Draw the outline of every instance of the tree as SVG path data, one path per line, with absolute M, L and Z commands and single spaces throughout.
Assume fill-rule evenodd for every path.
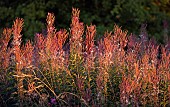
M 166 20 L 168 24 L 170 21 L 170 9 L 168 8 L 170 5 L 170 0 L 107 0 L 103 1 L 93 0 L 67 0 L 63 1 L 59 0 L 48 0 L 50 1 L 42 0 L 27 0 L 26 2 L 23 0 L 15 0 L 17 1 L 9 0 L 4 1 L 0 1 L 0 15 L 1 13 L 0 21 L 0 25 L 1 32 L 3 27 L 11 27 L 13 20 L 17 17 L 24 18 L 24 27 L 23 32 L 24 36 L 24 40 L 31 39 L 35 33 L 45 31 L 45 22 L 46 16 L 48 12 L 53 12 L 56 17 L 55 25 L 57 29 L 64 28 L 69 29 L 71 21 L 71 11 L 72 7 L 78 7 L 81 11 L 80 16 L 80 20 L 84 22 L 85 24 L 90 25 L 91 23 L 97 25 L 97 31 L 98 35 L 103 35 L 105 30 L 112 30 L 115 23 L 122 27 L 122 28 L 127 30 L 131 33 L 139 34 L 141 24 L 147 24 L 147 29 L 150 36 L 152 35 L 156 37 L 160 41 L 162 37 L 159 35 L 163 35 L 164 28 L 163 27 L 163 21 Z

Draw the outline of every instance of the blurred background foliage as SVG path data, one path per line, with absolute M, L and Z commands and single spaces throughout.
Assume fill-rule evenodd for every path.
M 168 24 L 170 21 L 170 0 L 99 0 L 43 0 L 1 0 L 0 3 L 0 33 L 4 27 L 12 27 L 13 22 L 16 17 L 24 18 L 24 22 L 23 35 L 25 41 L 33 38 L 35 33 L 40 32 L 45 32 L 46 27 L 46 17 L 48 12 L 52 12 L 56 15 L 55 25 L 57 29 L 66 28 L 68 30 L 71 22 L 71 15 L 72 7 L 79 8 L 81 10 L 80 17 L 83 22 L 87 25 L 94 24 L 97 26 L 97 38 L 101 37 L 106 30 L 112 31 L 114 24 L 120 25 L 124 29 L 128 30 L 129 33 L 133 33 L 137 35 L 140 33 L 141 24 L 147 24 L 147 31 L 150 37 L 155 36 L 159 42 L 161 41 L 163 36 L 166 30 L 166 34 L 169 31 Z

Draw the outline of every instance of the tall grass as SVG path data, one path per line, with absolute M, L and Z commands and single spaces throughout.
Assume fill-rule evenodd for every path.
M 129 35 L 115 24 L 113 31 L 109 32 L 107 31 L 101 39 L 97 41 L 94 39 L 97 33 L 95 25 L 86 26 L 79 20 L 80 10 L 73 8 L 72 11 L 72 18 L 70 28 L 70 32 L 64 29 L 56 30 L 54 25 L 55 17 L 53 13 L 48 13 L 46 21 L 47 25 L 47 34 L 37 33 L 33 42 L 29 41 L 22 45 L 22 36 L 21 32 L 24 23 L 23 19 L 17 18 L 14 22 L 13 28 L 5 28 L 0 39 L 0 64 L 1 68 L 0 73 L 0 98 L 1 106 L 42 106 L 46 107 L 57 106 L 91 106 L 95 107 L 102 106 L 120 106 L 124 107 L 129 106 L 164 106 L 162 107 L 170 106 L 170 47 L 168 41 L 166 45 L 158 45 L 154 39 L 149 39 L 146 32 L 146 28 L 142 27 L 141 33 L 138 37 L 133 34 Z

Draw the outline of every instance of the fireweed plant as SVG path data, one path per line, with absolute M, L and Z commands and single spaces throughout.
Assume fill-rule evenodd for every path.
M 101 39 L 97 41 L 94 40 L 96 33 L 96 25 L 85 26 L 83 22 L 79 20 L 80 10 L 73 8 L 72 11 L 72 18 L 69 32 L 66 29 L 56 30 L 54 26 L 55 17 L 53 13 L 48 13 L 46 21 L 47 25 L 46 34 L 38 33 L 35 36 L 34 41 L 29 41 L 22 45 L 22 31 L 24 20 L 18 17 L 14 22 L 12 28 L 5 28 L 0 39 L 0 106 L 18 106 L 23 107 L 32 106 L 34 107 L 39 106 L 43 107 L 74 106 L 78 107 L 83 106 L 83 107 L 90 106 L 94 107 L 107 106 L 120 106 L 124 107 L 129 106 L 161 106 L 163 107 L 170 106 L 170 42 L 165 45 L 158 45 L 154 39 L 148 39 L 145 26 L 141 26 L 141 33 L 138 37 L 132 34 L 128 36 L 127 31 L 120 30 L 122 29 L 115 24 L 113 31 L 109 32 L 107 31 Z

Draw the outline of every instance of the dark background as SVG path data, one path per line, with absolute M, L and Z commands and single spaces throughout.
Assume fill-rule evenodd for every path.
M 56 28 L 59 29 L 64 28 L 68 30 L 71 22 L 71 15 L 72 7 L 80 8 L 80 20 L 84 22 L 86 26 L 87 25 L 94 24 L 97 26 L 97 38 L 101 37 L 106 30 L 112 31 L 114 24 L 116 24 L 123 27 L 121 28 L 127 31 L 134 34 L 139 35 L 140 31 L 141 24 L 147 24 L 147 31 L 150 37 L 154 36 L 158 42 L 163 42 L 163 35 L 168 34 L 169 36 L 169 30 L 168 24 L 170 21 L 170 0 L 0 0 L 0 32 L 1 34 L 4 27 L 12 27 L 13 22 L 17 17 L 24 18 L 24 27 L 22 32 L 25 41 L 29 39 L 33 39 L 35 33 L 42 32 L 46 29 L 46 17 L 48 12 L 53 12 L 56 18 L 55 23 Z

